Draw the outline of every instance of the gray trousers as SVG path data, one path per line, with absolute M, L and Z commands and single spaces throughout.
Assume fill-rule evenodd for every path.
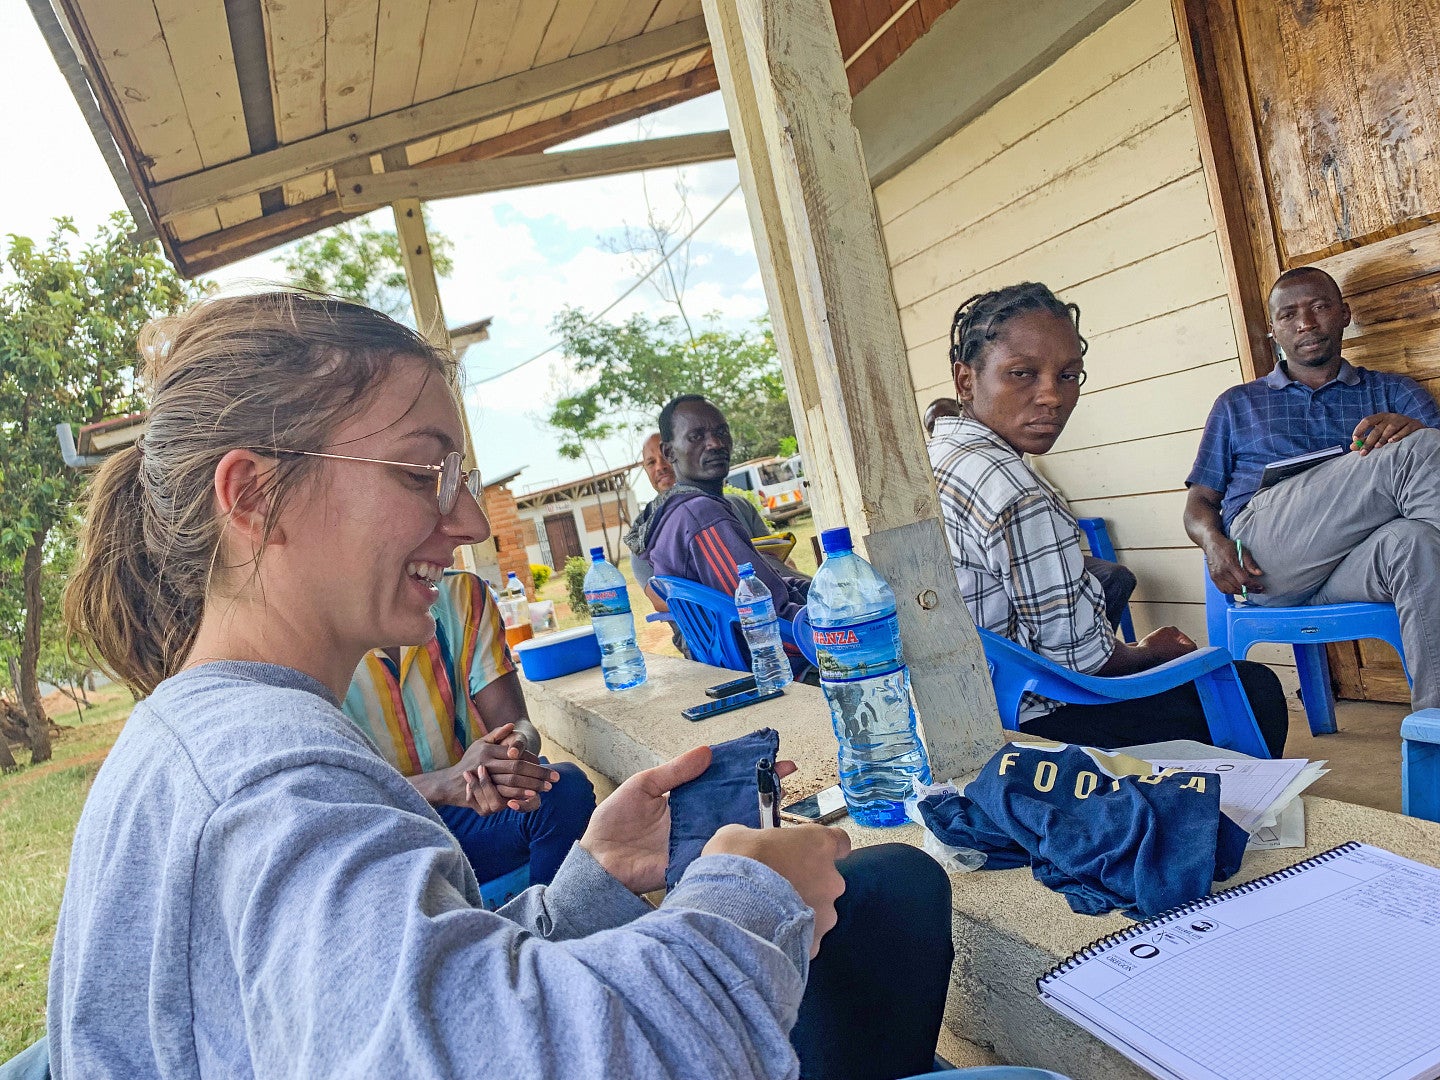
M 1440 430 L 1426 428 L 1366 455 L 1350 453 L 1258 493 L 1232 522 L 1229 535 L 1241 541 L 1262 571 L 1266 593 L 1250 593 L 1250 601 L 1270 607 L 1359 601 L 1393 603 L 1397 609 L 1415 709 L 1440 707 Z

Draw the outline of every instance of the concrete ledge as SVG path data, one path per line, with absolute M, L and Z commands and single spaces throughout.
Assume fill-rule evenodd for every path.
M 1066 956 L 1099 937 L 1132 924 L 1120 914 L 1092 917 L 1073 914 L 1062 897 L 1037 883 L 1026 869 L 953 875 L 955 964 L 946 1020 L 949 1036 L 975 1052 L 977 1063 L 990 1054 L 1000 1062 L 1049 1068 L 1079 1080 L 1136 1080 L 1147 1075 L 1093 1037 L 1048 1008 L 1038 997 L 1034 980 Z M 795 759 L 800 770 L 787 784 L 787 796 L 815 791 L 836 781 L 835 748 L 827 709 L 818 688 L 795 686 L 784 697 L 694 724 L 680 718 L 680 709 L 704 700 L 703 688 L 734 677 L 734 673 L 674 658 L 647 656 L 651 681 L 636 690 L 613 694 L 605 691 L 598 669 L 525 687 L 532 717 L 545 735 L 615 782 L 701 743 L 718 743 L 768 725 L 780 731 L 782 756 Z M 1307 847 L 1249 854 L 1227 887 L 1275 871 L 1345 841 L 1359 839 L 1433 865 L 1440 865 L 1440 824 L 1324 799 L 1306 798 Z M 857 845 L 897 841 L 919 845 L 922 831 L 914 825 L 890 830 L 867 830 L 842 820 Z

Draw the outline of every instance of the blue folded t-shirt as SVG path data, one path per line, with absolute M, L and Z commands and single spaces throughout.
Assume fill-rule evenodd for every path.
M 754 828 L 760 827 L 756 770 L 757 761 L 768 758 L 773 764 L 778 753 L 779 733 L 766 727 L 740 738 L 712 746 L 712 763 L 702 775 L 674 789 L 669 798 L 671 821 L 666 887 L 672 889 L 717 830 L 728 824 L 739 824 Z
M 1249 836 L 1219 810 L 1220 779 L 1214 774 L 1184 772 L 1143 777 L 1113 775 L 1097 752 L 1078 746 L 1029 746 L 1010 743 L 992 758 L 962 795 L 951 793 L 927 797 L 918 805 L 926 825 L 943 843 L 986 853 L 985 870 L 1030 865 L 1036 880 L 1064 894 L 1074 912 L 1099 915 L 1119 907 L 1132 917 L 1148 918 L 1207 894 L 1213 881 L 1227 879 L 1238 869 Z

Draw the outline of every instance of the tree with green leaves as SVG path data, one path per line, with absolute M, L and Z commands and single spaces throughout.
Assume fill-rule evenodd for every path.
M 736 460 L 774 454 L 794 431 L 769 318 L 758 320 L 753 329 L 729 330 L 712 314 L 695 334 L 673 315 L 653 320 L 641 313 L 620 324 L 590 320 L 580 309 L 566 308 L 551 327 L 561 336 L 572 388 L 553 402 L 546 422 L 562 436 L 561 454 L 579 458 L 583 446 L 622 432 L 642 436 L 654 430 L 660 409 L 673 397 L 685 393 L 704 394 L 725 413 L 734 435 Z
M 60 218 L 45 243 L 9 235 L 4 257 L 6 275 L 0 283 L 0 514 L 0 631 L 15 647 L 15 689 L 24 712 L 33 763 L 50 757 L 49 725 L 39 701 L 38 678 L 45 611 L 44 577 L 47 547 L 53 532 L 71 520 L 87 475 L 64 465 L 55 433 L 60 423 L 82 425 L 142 408 L 134 361 L 138 332 L 151 319 L 176 312 L 204 294 L 205 285 L 184 282 L 165 259 L 157 242 L 136 242 L 129 217 L 115 213 L 90 242 L 77 249 L 78 233 L 70 219 Z
M 332 227 L 298 242 L 281 253 L 282 264 L 293 285 L 362 303 L 403 321 L 411 311 L 403 254 L 396 232 L 377 228 L 367 216 Z M 452 241 L 426 225 L 436 276 L 447 277 L 453 272 Z

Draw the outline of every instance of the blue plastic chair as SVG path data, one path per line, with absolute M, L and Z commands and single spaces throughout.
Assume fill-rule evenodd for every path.
M 1048 660 L 991 631 L 978 627 L 1004 728 L 1018 730 L 1020 704 L 1026 691 L 1070 704 L 1106 704 L 1149 696 L 1192 682 L 1197 686 L 1213 744 L 1261 758 L 1271 757 L 1228 652 L 1218 648 L 1205 648 L 1152 669 L 1128 676 L 1104 677 L 1081 674 Z M 817 665 L 808 613 L 802 609 L 792 624 L 797 646 L 811 663 Z
M 1205 576 L 1207 630 L 1211 646 L 1225 646 L 1234 657 L 1243 659 L 1256 643 L 1289 644 L 1293 646 L 1304 709 L 1313 736 L 1337 732 L 1335 704 L 1325 643 L 1377 638 L 1390 644 L 1405 662 L 1397 612 L 1393 605 L 1360 602 L 1290 607 L 1265 607 L 1238 600 L 1221 592 L 1210 577 L 1207 564 Z M 1406 680 L 1412 680 L 1406 664 Z
M 1401 726 L 1402 748 L 1402 814 L 1440 823 L 1440 709 L 1425 709 L 1406 717 Z
M 678 626 L 693 660 L 715 666 L 748 673 L 751 668 L 733 598 L 713 588 L 680 578 L 655 575 L 649 583 L 668 606 L 668 613 L 657 612 L 647 617 L 648 622 L 670 621 Z M 782 641 L 789 645 L 796 645 L 794 630 L 788 621 L 781 619 L 779 623 Z
M 1069 704 L 1107 704 L 1150 696 L 1193 682 L 1198 691 L 1213 744 L 1260 758 L 1271 757 L 1228 652 L 1220 648 L 1205 648 L 1145 671 L 1125 676 L 1105 677 L 1081 674 L 1048 660 L 989 630 L 978 628 L 1001 714 L 1002 727 L 1018 729 L 1020 704 L 1027 691 Z
M 1091 556 L 1113 562 L 1117 562 L 1116 553 L 1108 533 L 1105 519 L 1096 517 L 1077 518 L 1077 523 L 1086 538 Z M 1137 639 L 1128 603 L 1122 613 L 1119 627 L 1122 639 L 1128 643 L 1136 643 Z

